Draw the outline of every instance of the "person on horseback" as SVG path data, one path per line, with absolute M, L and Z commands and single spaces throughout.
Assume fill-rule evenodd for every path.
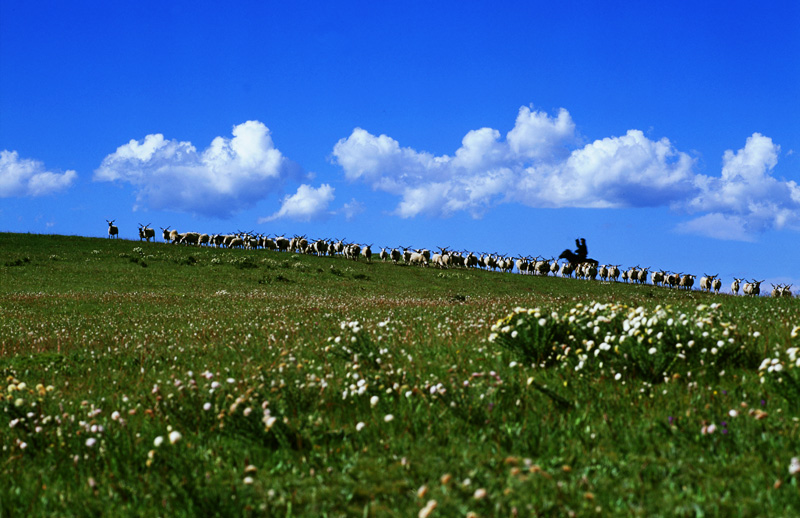
M 586 241 L 584 238 L 576 239 L 577 250 L 576 248 L 575 253 L 578 262 L 583 262 L 587 260 L 588 254 L 588 250 L 586 245 Z

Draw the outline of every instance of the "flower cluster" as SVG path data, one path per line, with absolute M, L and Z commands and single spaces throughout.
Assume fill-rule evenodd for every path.
M 790 333 L 791 347 L 783 349 L 779 344 L 774 346 L 771 355 L 763 360 L 759 368 L 762 383 L 770 382 L 785 397 L 791 400 L 800 400 L 800 326 L 795 326 Z
M 525 361 L 541 367 L 556 365 L 562 368 L 568 367 L 578 372 L 597 371 L 602 374 L 608 369 L 617 380 L 625 373 L 656 381 L 676 373 L 699 367 L 716 367 L 721 369 L 738 358 L 743 348 L 735 325 L 720 318 L 719 304 L 699 305 L 691 315 L 668 306 L 657 306 L 651 310 L 644 307 L 630 307 L 622 304 L 580 303 L 562 313 L 554 311 L 547 313 L 539 308 L 530 309 L 518 308 L 492 326 L 489 341 L 512 351 Z

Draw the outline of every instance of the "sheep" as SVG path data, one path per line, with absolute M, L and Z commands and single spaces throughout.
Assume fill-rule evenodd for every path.
M 263 240 L 263 248 L 265 248 L 271 251 L 274 251 L 278 249 L 278 246 L 274 239 L 273 239 L 269 237 L 264 237 Z
M 200 234 L 196 232 L 187 232 L 179 235 L 179 243 L 184 244 L 199 244 Z
M 163 227 L 159 227 L 162 231 L 162 236 L 165 242 L 169 241 L 170 239 L 170 233 L 169 226 L 165 228 Z
M 668 273 L 665 278 L 665 284 L 672 288 L 678 286 L 681 279 L 681 274 L 673 273 Z
M 112 238 L 113 237 L 118 239 L 119 238 L 119 234 L 118 227 L 113 224 L 115 220 L 106 220 L 108 224 L 108 238 Z
M 155 233 L 154 229 L 149 227 L 150 223 L 143 225 L 139 224 L 139 228 L 138 230 L 140 242 L 143 238 L 149 243 L 152 237 L 155 241 Z
M 371 264 L 371 259 L 372 255 L 371 246 L 373 245 L 369 244 L 371 245 L 365 245 L 361 250 L 361 255 L 365 257 L 366 261 Z
M 745 279 L 739 278 L 734 278 L 734 280 L 731 285 L 731 293 L 734 295 L 738 295 L 738 294 L 740 287 L 740 283 Z
M 403 255 L 397 248 L 393 248 L 390 253 L 392 262 L 396 265 L 399 261 L 403 259 Z
M 381 251 L 379 255 L 380 258 L 382 262 L 385 262 L 390 256 L 389 251 L 388 253 L 385 247 L 382 247 Z
M 715 294 L 719 294 L 722 284 L 721 280 L 717 278 L 715 278 L 712 282 L 712 289 L 714 290 Z
M 538 261 L 535 264 L 535 273 L 539 275 L 547 275 L 550 269 L 550 261 L 542 259 L 544 260 Z
M 661 286 L 665 282 L 666 276 L 666 272 L 662 270 L 658 271 L 651 272 L 651 283 L 655 286 Z
M 765 281 L 756 281 L 755 279 L 751 282 L 745 283 L 743 287 L 743 291 L 744 295 L 756 296 L 760 296 L 760 284 Z
M 639 265 L 632 267 L 627 271 L 627 275 L 623 275 L 623 280 L 625 280 L 625 282 L 634 281 L 634 282 L 638 281 L 638 279 Z
M 216 248 L 218 248 L 224 244 L 226 236 L 219 234 L 215 234 L 211 236 L 209 241 L 211 245 L 215 247 Z
M 198 245 L 209 244 L 210 244 L 210 238 L 209 234 L 200 234 L 198 241 Z
M 417 265 L 428 266 L 428 264 L 423 254 L 419 252 L 415 252 L 410 255 L 408 262 L 413 265 Z
M 279 251 L 284 252 L 289 250 L 291 242 L 285 236 L 275 237 L 275 242 Z
M 528 270 L 528 260 L 522 257 L 520 257 L 515 260 L 515 264 L 517 269 L 520 274 L 525 274 Z
M 713 281 L 715 280 L 718 274 L 711 276 L 707 274 L 704 274 L 700 281 L 700 290 L 703 291 L 708 292 L 711 290 Z

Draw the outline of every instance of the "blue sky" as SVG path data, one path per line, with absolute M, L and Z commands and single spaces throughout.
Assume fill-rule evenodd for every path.
M 722 276 L 727 285 L 733 276 L 800 284 L 800 57 L 800 5 L 795 2 L 609 3 L 585 2 L 307 2 L 23 2 L 1 0 L 0 19 L 0 231 L 105 236 L 107 219 L 115 219 L 123 237 L 136 238 L 137 223 L 212 233 L 239 230 L 349 240 L 383 246 L 445 247 L 506 254 L 555 256 L 581 235 L 599 262 Z

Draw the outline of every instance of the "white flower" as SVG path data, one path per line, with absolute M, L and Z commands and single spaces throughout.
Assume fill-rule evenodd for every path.
M 473 497 L 478 500 L 483 498 L 485 497 L 487 493 L 485 489 L 483 488 L 479 488 L 475 490 Z
M 650 355 L 654 355 L 657 351 L 658 350 L 654 347 L 653 347 L 649 349 L 648 352 Z
M 620 380 L 622 376 L 621 377 L 621 373 L 616 373 L 614 377 L 614 379 L 618 381 Z
M 96 439 L 91 437 L 86 440 L 86 446 L 90 448 L 94 446 L 96 443 Z
M 154 439 L 154 446 L 157 447 L 158 447 L 163 443 L 164 439 L 162 436 L 159 436 Z
M 114 411 L 111 415 L 112 420 L 117 420 L 120 418 L 120 414 L 118 411 Z
M 789 468 L 789 472 L 792 476 L 800 472 L 800 458 L 796 457 L 793 457 L 790 462 Z
M 377 405 L 379 401 L 379 397 L 377 396 L 372 396 L 370 400 L 370 406 L 373 407 Z
M 169 433 L 169 440 L 171 444 L 174 444 L 179 441 L 182 437 L 182 435 L 177 431 L 173 431 Z
M 355 427 L 357 432 L 359 432 L 366 426 L 364 422 L 361 422 L 357 423 L 356 427 Z
M 384 416 L 384 421 L 388 423 L 389 422 L 391 422 L 394 418 L 395 417 L 391 414 L 388 414 Z
M 247 476 L 243 479 L 243 483 L 247 485 L 252 485 L 254 481 L 253 477 Z
M 203 405 L 203 410 L 208 411 L 211 409 L 211 403 L 207 402 Z

